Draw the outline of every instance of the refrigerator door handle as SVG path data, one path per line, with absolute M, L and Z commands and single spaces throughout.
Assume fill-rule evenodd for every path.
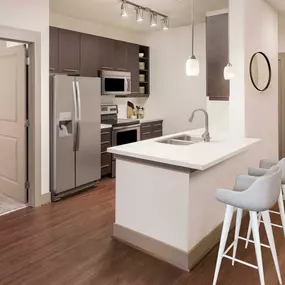
M 73 93 L 74 109 L 74 135 L 73 150 L 76 151 L 77 143 L 78 124 L 78 110 L 77 97 L 76 90 L 75 81 L 72 81 Z
M 77 81 L 76 80 L 77 97 L 77 105 L 78 109 L 77 113 L 78 115 L 77 119 L 78 117 L 77 124 L 77 140 L 76 151 L 79 151 L 80 147 L 80 142 L 81 136 L 80 132 L 81 116 L 81 98 L 79 82 Z

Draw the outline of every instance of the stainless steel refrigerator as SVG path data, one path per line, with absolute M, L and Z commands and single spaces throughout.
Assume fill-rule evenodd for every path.
M 51 75 L 50 80 L 51 106 L 50 104 L 51 116 L 51 186 L 52 200 L 56 201 L 65 196 L 90 187 L 94 186 L 96 181 L 100 179 L 101 171 L 101 132 L 100 128 L 101 118 L 101 112 L 100 108 L 101 98 L 101 82 L 100 78 L 90 78 L 62 75 Z

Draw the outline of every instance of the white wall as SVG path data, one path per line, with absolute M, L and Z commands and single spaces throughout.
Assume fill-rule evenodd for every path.
M 42 70 L 41 75 L 41 94 L 35 94 L 41 97 L 41 115 L 42 117 L 41 122 L 37 122 L 41 125 L 41 152 L 42 156 L 41 165 L 41 183 L 42 187 L 41 192 L 45 193 L 49 192 L 49 75 L 49 4 L 49 0 L 28 0 L 24 1 L 20 0 L 0 0 L 0 25 L 24 29 L 41 32 L 41 66 Z
M 197 108 L 206 108 L 206 63 L 205 40 L 205 24 L 198 24 L 195 29 L 195 53 L 200 62 L 200 75 L 197 77 L 186 77 L 185 68 L 186 61 L 191 54 L 191 26 L 182 27 L 171 29 L 166 32 L 156 32 L 146 37 L 146 44 L 150 46 L 151 50 L 151 95 L 145 105 L 146 109 L 146 116 L 151 117 L 160 117 L 164 118 L 164 130 L 166 134 L 200 127 L 204 124 L 202 114 L 198 114 L 193 123 L 189 124 L 188 120 L 192 111 Z
M 263 0 L 239 0 L 241 1 L 230 0 L 231 18 L 231 33 L 235 35 L 239 38 L 238 44 L 233 36 L 231 40 L 231 47 L 233 60 L 233 64 L 238 70 L 236 78 L 231 81 L 231 98 L 230 105 L 231 129 L 233 134 L 238 129 L 243 129 L 245 133 L 239 133 L 248 137 L 256 137 L 262 139 L 262 149 L 260 155 L 262 157 L 277 158 L 278 154 L 278 15 L 276 11 Z M 252 55 L 258 51 L 262 51 L 267 55 L 270 61 L 272 70 L 272 79 L 270 87 L 264 92 L 257 91 L 252 85 L 249 74 L 249 65 Z
M 279 17 L 278 28 L 278 32 L 279 48 L 279 52 L 285 52 L 285 15 L 281 15 L 280 13 Z
M 129 42 L 138 43 L 138 44 L 142 43 L 142 34 L 129 31 L 111 26 L 103 25 L 99 23 L 77 19 L 70 17 L 54 13 L 50 13 L 50 25 L 55 27 L 72 30 L 79 32 L 110 38 Z

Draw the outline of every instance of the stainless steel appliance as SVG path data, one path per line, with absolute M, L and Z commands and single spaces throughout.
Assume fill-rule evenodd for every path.
M 57 201 L 62 197 L 75 192 L 94 186 L 96 181 L 100 179 L 101 162 L 100 152 L 101 150 L 100 121 L 101 82 L 100 78 L 89 78 L 61 75 L 52 75 L 50 78 L 51 104 L 51 185 L 52 201 Z
M 140 121 L 133 119 L 118 119 L 118 105 L 107 104 L 105 105 L 101 105 L 101 122 L 103 123 L 112 125 L 112 146 L 116 146 L 131 143 L 136 142 L 140 140 Z M 114 156 L 112 156 L 112 177 L 115 177 L 116 167 L 116 162 Z
M 102 95 L 127 95 L 131 94 L 131 73 L 129 72 L 122 71 L 102 70 L 101 73 L 102 91 Z

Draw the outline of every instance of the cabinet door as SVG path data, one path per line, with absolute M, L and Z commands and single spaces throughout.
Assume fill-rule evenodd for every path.
M 60 29 L 59 32 L 59 72 L 66 73 L 74 73 L 78 74 L 80 69 L 80 46 L 81 34 L 73 31 L 66 30 Z
M 131 89 L 132 93 L 139 93 L 139 45 L 128 43 L 127 46 L 127 70 L 131 72 Z
M 115 69 L 125 71 L 123 70 L 127 70 L 127 43 L 119 41 L 114 41 L 115 48 L 114 51 L 114 65 Z
M 228 62 L 229 47 L 228 44 L 228 14 L 222 14 L 220 15 L 210 16 L 206 18 L 206 41 L 207 75 L 207 95 L 210 100 L 229 100 L 230 91 L 229 86 L 229 81 L 224 79 L 223 71 Z
M 105 69 L 114 69 L 114 40 L 106 38 L 99 38 L 100 54 L 100 68 Z
M 58 72 L 59 53 L 59 29 L 54 27 L 50 27 L 50 64 L 49 68 L 51 72 Z
M 98 71 L 99 71 L 101 67 L 100 56 L 100 39 L 99 37 L 85 34 L 82 34 L 81 39 L 81 54 L 80 71 L 80 75 L 82 76 L 93 77 L 97 77 L 98 75 Z

